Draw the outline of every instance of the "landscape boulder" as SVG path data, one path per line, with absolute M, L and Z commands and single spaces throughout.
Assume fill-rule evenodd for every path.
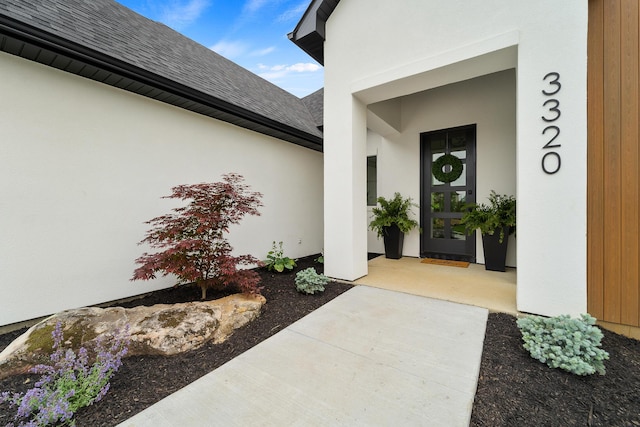
M 33 326 L 8 346 L 0 355 L 0 378 L 19 373 L 27 372 L 35 364 L 48 362 L 53 342 L 51 333 L 57 323 L 61 322 L 64 338 L 63 346 L 76 351 L 82 346 L 90 350 L 94 348 L 98 336 L 107 341 L 128 328 L 130 339 L 128 355 L 171 355 L 196 349 L 208 342 L 220 343 L 224 341 L 237 329 L 257 318 L 266 300 L 262 295 L 235 294 L 217 300 L 125 308 L 119 307 L 104 308 L 90 307 L 64 311 L 50 317 Z

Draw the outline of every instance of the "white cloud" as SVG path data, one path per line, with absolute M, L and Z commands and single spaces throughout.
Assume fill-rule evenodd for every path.
M 290 71 L 301 72 L 314 72 L 320 69 L 321 68 L 318 64 L 310 63 L 297 63 L 287 67 Z
M 210 49 L 223 56 L 230 59 L 232 58 L 236 58 L 242 55 L 246 52 L 248 48 L 247 44 L 240 41 L 229 41 L 223 40 L 210 47 Z
M 302 15 L 308 6 L 308 1 L 305 1 L 289 9 L 280 14 L 277 19 L 278 22 L 287 22 L 300 19 Z
M 269 54 L 275 51 L 277 49 L 273 46 L 272 46 L 259 50 L 254 51 L 249 54 L 252 56 L 264 56 Z
M 291 65 L 277 65 L 269 67 L 259 63 L 258 68 L 264 71 L 258 74 L 265 79 L 270 81 L 280 79 L 293 73 L 312 73 L 322 69 L 319 65 L 311 63 L 298 63 Z
M 268 0 L 250 0 L 245 4 L 244 9 L 246 12 L 253 13 L 260 9 L 261 8 L 266 4 L 268 3 Z
M 169 26 L 175 29 L 182 29 L 198 19 L 200 16 L 209 5 L 210 1 L 208 0 L 189 0 L 185 1 L 173 0 L 171 2 L 163 7 L 161 16 L 159 20 Z

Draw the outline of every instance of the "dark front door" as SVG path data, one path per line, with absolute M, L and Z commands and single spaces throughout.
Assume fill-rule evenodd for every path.
M 421 226 L 423 230 L 421 237 L 421 257 L 427 257 L 475 262 L 475 235 L 467 236 L 460 221 L 467 203 L 475 203 L 475 159 L 476 125 L 465 126 L 425 133 L 421 134 Z

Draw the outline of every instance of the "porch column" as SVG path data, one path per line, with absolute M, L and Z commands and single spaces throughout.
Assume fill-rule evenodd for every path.
M 518 54 L 519 58 L 517 84 L 517 157 L 517 257 L 517 307 L 519 311 L 550 316 L 569 314 L 573 316 L 586 312 L 587 292 L 586 282 L 587 260 L 586 220 L 587 168 L 587 73 L 587 2 L 558 2 L 553 4 L 558 21 L 527 31 L 522 31 Z M 549 143 L 556 131 L 557 136 Z
M 355 280 L 367 274 L 367 219 L 366 196 L 366 106 L 346 91 L 342 92 L 325 90 L 324 141 L 324 272 L 330 277 L 346 280 Z

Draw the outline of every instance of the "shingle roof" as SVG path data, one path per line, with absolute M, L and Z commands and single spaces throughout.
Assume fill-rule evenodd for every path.
M 317 128 L 313 117 L 307 109 L 305 102 L 203 46 L 160 23 L 152 21 L 111 0 L 3 0 L 0 4 L 0 49 L 59 68 L 224 120 L 316 149 L 321 149 L 322 134 Z
M 318 128 L 322 129 L 323 125 L 324 97 L 324 89 L 322 88 L 303 98 L 302 99 L 313 118 L 315 124 Z

